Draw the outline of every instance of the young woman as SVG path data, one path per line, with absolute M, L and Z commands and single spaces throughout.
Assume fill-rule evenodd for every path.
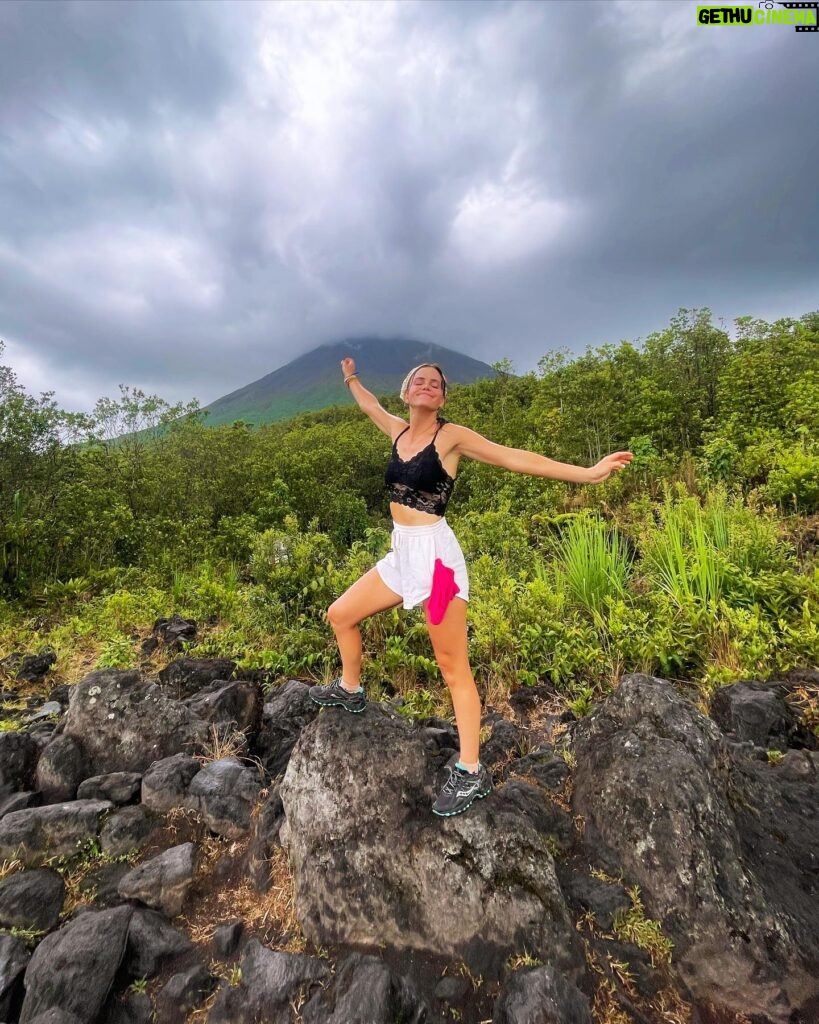
M 440 414 L 446 400 L 447 383 L 440 366 L 425 363 L 410 370 L 399 393 L 408 408 L 409 422 L 386 411 L 361 382 L 352 358 L 341 361 L 344 380 L 362 411 L 394 442 L 386 477 L 394 528 L 391 551 L 329 607 L 328 618 L 338 641 L 343 674 L 330 684 L 310 688 L 311 698 L 321 706 L 339 706 L 357 714 L 365 709 L 366 699 L 360 684 L 362 645 L 358 624 L 370 615 L 402 604 L 406 608 L 424 606 L 436 661 L 452 698 L 460 744 L 460 757 L 432 808 L 436 815 L 451 816 L 467 810 L 475 800 L 485 797 L 492 789 L 491 775 L 479 760 L 480 700 L 468 660 L 466 615 L 469 584 L 463 553 L 444 516 L 462 455 L 516 472 L 576 483 L 599 483 L 627 465 L 633 457 L 630 452 L 611 453 L 590 469 L 558 462 L 537 454 L 493 443 L 471 429 L 448 422 Z

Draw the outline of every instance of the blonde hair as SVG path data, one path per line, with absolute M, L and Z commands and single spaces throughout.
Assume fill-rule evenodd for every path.
M 442 383 L 442 394 L 446 398 L 447 388 L 447 380 L 439 364 L 429 363 L 420 364 L 409 371 L 402 384 L 400 391 L 400 398 L 405 401 L 409 387 L 416 373 L 421 369 L 425 367 L 434 368 L 440 374 Z

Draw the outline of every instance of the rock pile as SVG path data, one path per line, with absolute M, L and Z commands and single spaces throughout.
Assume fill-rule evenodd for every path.
M 485 756 L 493 767 L 497 790 L 463 817 L 436 819 L 429 808 L 457 749 L 452 726 L 439 718 L 410 724 L 392 705 L 370 705 L 362 716 L 316 708 L 301 681 L 291 680 L 265 694 L 258 680 L 238 678 L 232 662 L 178 658 L 154 680 L 139 671 L 96 671 L 70 688 L 68 707 L 55 723 L 0 734 L 0 1016 L 8 1024 L 144 1024 L 193 1020 L 207 1024 L 378 1024 L 489 1020 L 496 1024 L 587 1024 L 611 1015 L 645 1024 L 677 1019 L 809 1024 L 819 1020 L 819 757 L 814 736 L 787 706 L 782 685 L 740 684 L 720 691 L 709 719 L 661 679 L 631 675 L 584 720 L 567 722 L 543 712 L 543 686 L 515 694 L 513 719 L 491 714 Z M 157 627 L 169 646 L 185 635 L 185 621 L 168 620 Z

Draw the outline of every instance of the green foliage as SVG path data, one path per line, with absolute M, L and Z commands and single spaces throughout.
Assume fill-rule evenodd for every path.
M 670 965 L 673 948 L 673 942 L 664 935 L 659 922 L 646 917 L 638 885 L 628 890 L 632 905 L 628 910 L 616 912 L 614 923 L 614 933 L 620 941 L 632 943 L 649 954 L 653 966 Z
M 462 460 L 452 521 L 471 566 L 469 654 L 477 677 L 507 687 L 550 679 L 580 715 L 626 671 L 637 670 L 696 681 L 706 689 L 746 674 L 765 676 L 819 660 L 819 578 L 809 556 L 798 559 L 787 541 L 788 516 L 818 511 L 819 316 L 767 323 L 741 319 L 734 342 L 705 310 L 682 310 L 665 329 L 637 343 L 604 344 L 576 358 L 557 351 L 542 358 L 537 372 L 513 377 L 509 365 L 498 365 L 498 378 L 452 389 L 446 415 L 502 443 L 585 465 L 612 449 L 629 447 L 636 456 L 630 469 L 597 488 L 576 487 Z M 27 397 L 9 368 L 0 367 L 0 598 L 0 645 L 8 651 L 54 646 L 64 679 L 92 666 L 132 666 L 155 618 L 176 611 L 197 621 L 200 633 L 189 653 L 235 657 L 244 668 L 323 679 L 337 668 L 337 649 L 324 613 L 329 604 L 374 564 L 389 546 L 389 521 L 382 475 L 390 444 L 356 408 L 337 408 L 257 429 L 240 422 L 208 428 L 193 404 L 178 407 L 125 387 L 116 401 L 102 400 L 89 418 L 60 412 L 49 396 Z M 431 652 L 422 614 L 395 610 L 362 623 L 367 683 L 396 680 L 409 714 L 446 706 L 446 693 Z M 396 397 L 385 405 L 402 412 Z
M 587 516 L 579 516 L 568 523 L 556 546 L 558 563 L 556 575 L 559 584 L 573 602 L 587 609 L 593 616 L 600 616 L 610 601 L 624 597 L 629 569 L 629 559 L 617 529 L 608 527 L 603 521 Z
M 805 443 L 792 446 L 782 451 L 776 458 L 769 474 L 765 492 L 768 499 L 791 511 L 811 514 L 819 511 L 819 442 L 810 442 L 806 439 Z

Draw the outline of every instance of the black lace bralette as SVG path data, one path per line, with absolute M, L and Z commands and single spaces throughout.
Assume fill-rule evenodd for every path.
M 397 447 L 398 440 L 410 427 L 397 436 L 393 445 L 391 458 L 385 474 L 385 482 L 388 488 L 390 501 L 437 516 L 444 516 L 455 482 L 443 467 L 435 445 L 435 439 L 447 421 L 441 420 L 430 444 L 406 461 L 399 457 Z

